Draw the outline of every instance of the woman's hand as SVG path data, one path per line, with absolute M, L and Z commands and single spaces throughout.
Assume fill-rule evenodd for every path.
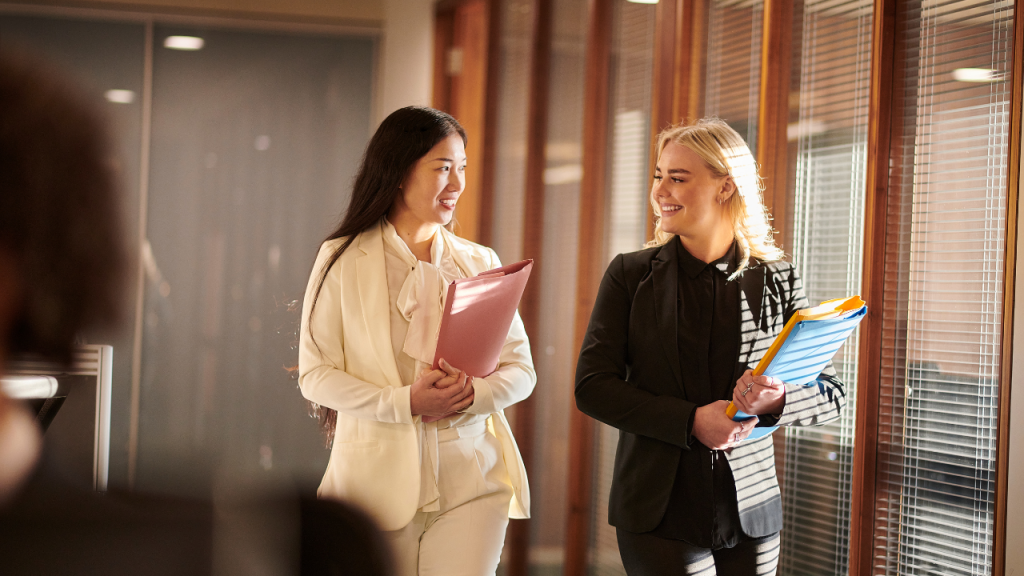
M 726 415 L 728 401 L 720 400 L 713 403 L 697 408 L 694 418 L 692 435 L 709 449 L 720 450 L 731 448 L 748 436 L 757 423 L 757 418 L 752 418 L 742 422 L 734 421 Z
M 425 370 L 412 385 L 410 402 L 412 415 L 423 415 L 423 422 L 430 422 L 450 416 L 467 408 L 473 403 L 474 397 L 472 377 L 453 367 L 442 359 L 440 363 L 442 370 Z
M 785 406 L 785 385 L 781 380 L 767 376 L 754 376 L 751 370 L 746 370 L 738 381 L 733 393 L 733 403 L 742 411 L 751 415 L 781 414 Z

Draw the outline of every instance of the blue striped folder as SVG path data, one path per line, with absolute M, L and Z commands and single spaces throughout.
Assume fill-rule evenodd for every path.
M 867 313 L 867 306 L 857 295 L 849 298 L 824 302 L 820 306 L 799 311 L 792 317 L 753 372 L 754 375 L 767 375 L 793 385 L 813 385 L 821 372 Z M 735 421 L 741 421 L 756 417 L 740 411 L 730 402 L 726 412 Z M 750 440 L 763 437 L 775 431 L 777 427 L 756 427 L 746 439 Z

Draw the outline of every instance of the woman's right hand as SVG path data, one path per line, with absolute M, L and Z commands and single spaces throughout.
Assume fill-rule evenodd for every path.
M 731 448 L 748 436 L 757 423 L 757 418 L 753 418 L 740 422 L 734 421 L 725 414 L 729 402 L 725 400 L 721 400 L 698 408 L 695 413 L 692 434 L 695 438 L 707 447 L 714 450 L 722 450 Z
M 451 371 L 439 370 L 432 370 L 424 371 L 411 386 L 411 395 L 410 402 L 412 416 L 423 415 L 426 422 L 439 419 L 461 411 L 472 405 L 474 398 L 474 390 L 471 378 L 464 372 L 453 369 L 442 359 L 442 366 L 446 366 Z

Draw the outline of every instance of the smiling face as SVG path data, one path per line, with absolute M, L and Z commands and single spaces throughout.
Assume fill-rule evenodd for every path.
M 438 143 L 413 165 L 402 184 L 400 194 L 396 197 L 388 218 L 394 223 L 399 221 L 412 223 L 417 227 L 428 227 L 433 228 L 439 225 L 447 225 L 452 219 L 457 201 L 465 187 L 466 156 L 464 144 L 460 134 L 454 133 Z
M 732 224 L 729 217 L 726 202 L 735 192 L 735 186 L 729 176 L 716 177 L 700 156 L 690 149 L 670 141 L 662 151 L 657 164 L 651 194 L 660 211 L 662 231 L 678 235 L 685 244 L 692 242 L 704 243 L 710 240 L 732 236 Z

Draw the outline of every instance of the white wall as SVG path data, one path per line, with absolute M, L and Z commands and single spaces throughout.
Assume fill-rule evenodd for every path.
M 399 108 L 411 105 L 429 105 L 431 100 L 433 55 L 433 0 L 385 0 L 383 37 L 381 43 L 377 85 L 377 106 L 374 127 L 389 114 Z
M 1018 235 L 1016 273 L 1013 354 L 1013 362 L 1011 379 L 1010 442 L 1006 543 L 1007 543 L 1005 576 L 1024 576 L 1024 492 L 1024 214 L 1021 210 L 1022 206 L 1018 200 Z M 1019 184 L 1019 199 L 1024 199 L 1024 179 Z M 1024 154 L 1021 154 L 1021 174 L 1024 174 Z M 1014 385 L 1020 382 L 1019 390 L 1014 390 Z

